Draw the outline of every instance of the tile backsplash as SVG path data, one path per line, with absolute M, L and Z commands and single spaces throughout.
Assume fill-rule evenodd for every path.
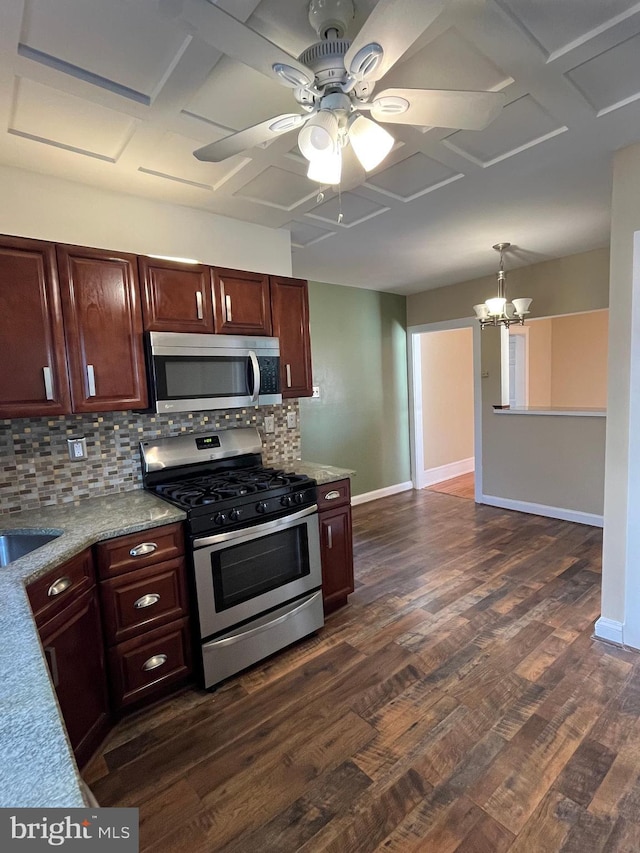
M 298 400 L 290 400 L 280 405 L 174 415 L 141 414 L 134 412 L 120 412 L 27 419 L 0 420 L 0 513 L 8 513 L 90 497 L 141 488 L 139 441 L 194 432 L 251 426 L 257 426 L 263 442 L 262 456 L 265 464 L 292 461 L 300 456 L 300 427 L 287 427 L 287 414 L 294 411 L 299 425 Z M 67 438 L 86 437 L 88 457 L 85 461 L 71 461 L 68 455 Z M 264 417 L 272 415 L 275 419 L 275 433 L 264 433 Z

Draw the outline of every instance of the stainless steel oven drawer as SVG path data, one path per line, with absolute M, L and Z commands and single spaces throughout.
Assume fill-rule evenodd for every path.
M 202 649 L 203 654 L 204 686 L 210 687 L 237 673 L 249 666 L 317 630 L 324 625 L 324 620 L 321 590 L 297 600 L 252 621 L 248 625 L 232 630 L 220 637 L 203 644 Z

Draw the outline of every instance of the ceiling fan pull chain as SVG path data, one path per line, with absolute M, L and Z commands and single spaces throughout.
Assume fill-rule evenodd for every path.
M 337 219 L 337 224 L 341 224 L 343 221 L 342 202 L 341 195 L 341 186 L 342 185 L 338 184 L 338 193 L 339 207 L 339 211 Z

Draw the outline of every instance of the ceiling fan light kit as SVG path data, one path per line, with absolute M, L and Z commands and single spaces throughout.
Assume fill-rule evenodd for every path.
M 487 325 L 496 326 L 502 325 L 508 328 L 513 324 L 524 325 L 525 317 L 529 312 L 529 308 L 533 300 L 529 298 L 518 298 L 508 302 L 506 296 L 506 272 L 504 268 L 504 254 L 512 245 L 507 242 L 501 242 L 494 245 L 493 249 L 500 253 L 499 269 L 497 275 L 498 295 L 487 299 L 484 303 L 472 306 L 483 330 Z
M 290 89 L 301 112 L 277 116 L 200 148 L 193 154 L 201 161 L 218 162 L 270 141 L 278 135 L 299 128 L 298 147 L 310 163 L 307 175 L 314 181 L 319 174 L 332 178 L 321 183 L 335 183 L 335 176 L 343 172 L 342 149 L 351 142 L 358 161 L 366 171 L 376 168 L 393 148 L 394 139 L 377 121 L 427 127 L 482 129 L 499 114 L 505 100 L 504 93 L 421 89 L 387 89 L 372 99 L 375 82 L 383 77 L 433 22 L 450 0 L 379 0 L 358 33 L 349 41 L 346 34 L 355 14 L 353 0 L 309 0 L 309 20 L 320 41 L 307 47 L 297 59 L 208 0 L 160 0 L 174 19 L 180 20 L 188 31 L 206 41 L 223 53 L 244 63 Z M 362 112 L 369 112 L 372 118 L 363 117 Z

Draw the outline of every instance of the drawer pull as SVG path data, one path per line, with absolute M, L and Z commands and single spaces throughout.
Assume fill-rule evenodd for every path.
M 146 608 L 155 604 L 160 600 L 160 594 L 155 593 L 151 593 L 143 596 L 134 602 L 134 607 L 138 609 Z
M 91 364 L 87 364 L 86 366 L 88 389 L 88 397 L 92 397 L 96 396 L 96 390 L 95 375 L 94 366 Z
M 52 372 L 50 367 L 46 366 L 43 369 L 43 374 L 45 390 L 46 400 L 54 400 L 53 386 L 52 379 Z
M 333 490 L 328 492 L 327 493 L 324 497 L 325 500 L 334 500 L 339 498 L 341 493 L 337 490 Z
M 196 305 L 197 319 L 203 319 L 203 299 L 201 291 L 196 291 Z
M 52 583 L 47 592 L 48 597 L 54 597 L 62 593 L 68 589 L 72 584 L 72 579 L 66 576 L 58 579 L 53 583 Z
M 333 545 L 332 529 L 331 525 L 327 525 L 327 545 L 329 549 L 332 549 Z
M 150 671 L 160 667 L 166 663 L 167 659 L 167 654 L 158 654 L 149 658 L 142 666 L 142 671 Z
M 157 550 L 158 546 L 156 542 L 144 542 L 132 548 L 129 552 L 130 556 L 135 557 L 139 557 L 147 555 L 152 553 Z

